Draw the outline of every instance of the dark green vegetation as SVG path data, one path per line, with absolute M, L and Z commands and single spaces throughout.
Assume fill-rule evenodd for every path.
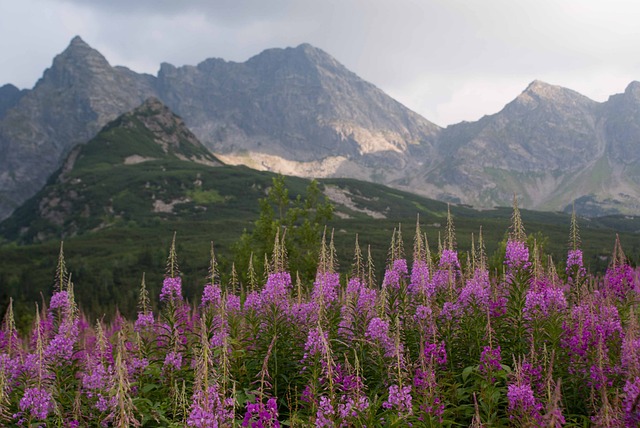
M 109 125 L 92 140 L 71 154 L 62 169 L 50 179 L 48 185 L 0 225 L 2 240 L 0 252 L 0 309 L 3 313 L 10 296 L 15 300 L 20 317 L 32 317 L 33 301 L 40 301 L 40 293 L 50 294 L 60 240 L 64 240 L 65 256 L 76 287 L 76 297 L 83 310 L 92 316 L 114 314 L 116 302 L 120 311 L 130 316 L 135 312 L 137 287 L 144 271 L 152 295 L 157 295 L 161 282 L 165 254 L 174 231 L 177 235 L 185 295 L 189 300 L 199 295 L 207 273 L 211 241 L 214 245 L 224 281 L 231 281 L 231 266 L 235 261 L 239 280 L 246 278 L 248 251 L 254 251 L 254 265 L 259 276 L 265 251 L 269 252 L 277 225 L 288 225 L 292 247 L 300 248 L 301 241 L 317 252 L 323 227 L 334 231 L 341 271 L 349 272 L 356 233 L 365 251 L 369 245 L 380 276 L 387 257 L 388 240 L 394 229 L 401 224 L 406 236 L 412 236 L 417 214 L 433 250 L 437 254 L 439 234 L 443 232 L 447 213 L 446 204 L 375 184 L 345 179 L 322 180 L 317 186 L 304 179 L 288 177 L 280 181 L 272 174 L 241 167 L 221 166 L 198 142 L 177 117 L 156 101 L 150 101 L 132 113 L 123 116 Z M 622 246 L 635 264 L 640 254 L 640 219 L 613 216 L 580 220 L 584 242 L 585 264 L 593 271 L 601 271 L 607 266 L 616 233 L 621 233 Z M 478 211 L 462 206 L 451 206 L 462 257 L 471 248 L 471 236 L 482 228 L 489 256 L 499 250 L 509 224 L 512 208 Z M 561 263 L 565 258 L 570 216 L 564 214 L 522 211 L 528 233 L 535 236 L 544 250 Z M 293 272 L 301 271 L 307 278 L 315 272 L 315 252 L 296 255 L 290 249 Z M 324 196 L 320 191 L 332 196 L 335 212 L 331 219 Z M 411 242 L 406 242 L 407 255 L 411 253 Z M 255 228 L 265 230 L 251 235 Z M 497 261 L 492 268 L 502 269 Z

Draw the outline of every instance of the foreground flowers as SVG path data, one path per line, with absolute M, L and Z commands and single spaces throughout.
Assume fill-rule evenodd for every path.
M 301 426 L 334 427 L 361 426 L 561 426 L 638 426 L 640 419 L 640 344 L 639 271 L 630 266 L 617 239 L 611 266 L 603 277 L 590 276 L 584 266 L 575 223 L 571 227 L 571 244 L 564 269 L 545 262 L 536 244 L 529 244 L 516 205 L 502 274 L 490 274 L 481 236 L 467 256 L 457 252 L 451 217 L 442 248 L 433 255 L 418 223 L 411 263 L 406 260 L 400 230 L 394 232 L 388 265 L 379 285 L 374 281 L 371 263 L 366 264 L 357 245 L 353 273 L 345 278 L 338 273 L 333 244 L 323 244 L 315 281 L 305 285 L 287 268 L 283 242 L 277 238 L 269 271 L 262 286 L 253 290 L 221 283 L 213 251 L 209 277 L 203 282 L 201 298 L 192 304 L 184 300 L 174 241 L 169 252 L 166 275 L 159 296 L 150 296 L 142 279 L 137 320 L 86 320 L 74 298 L 74 288 L 61 255 L 54 291 L 47 307 L 38 308 L 31 333 L 21 337 L 16 330 L 11 304 L 0 329 L 0 424 L 4 426 L 128 426 L 257 427 Z

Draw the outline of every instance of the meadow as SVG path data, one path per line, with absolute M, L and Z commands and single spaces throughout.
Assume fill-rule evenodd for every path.
M 4 425 L 78 427 L 82 426 L 251 427 L 307 426 L 533 427 L 636 426 L 640 425 L 640 336 L 639 317 L 640 270 L 630 265 L 617 238 L 611 240 L 613 251 L 607 271 L 597 275 L 586 270 L 576 216 L 568 226 L 569 244 L 560 265 L 545 255 L 536 241 L 527 238 L 519 209 L 515 203 L 502 260 L 491 268 L 481 232 L 464 251 L 458 248 L 452 215 L 447 216 L 445 231 L 436 248 L 428 242 L 418 221 L 411 246 L 405 244 L 401 230 L 393 230 L 383 275 L 377 275 L 369 248 L 360 248 L 357 237 L 352 258 L 338 260 L 333 232 L 324 231 L 314 280 L 302 279 L 290 262 L 285 243 L 287 229 L 278 229 L 264 275 L 250 263 L 241 282 L 234 271 L 222 278 L 213 245 L 210 252 L 209 272 L 196 299 L 185 299 L 175 235 L 171 243 L 159 295 L 150 295 L 144 275 L 139 286 L 137 315 L 89 318 L 76 303 L 73 273 L 68 272 L 61 246 L 52 294 L 37 307 L 32 328 L 25 332 L 17 328 L 12 304 L 7 308 L 0 335 L 0 420 Z

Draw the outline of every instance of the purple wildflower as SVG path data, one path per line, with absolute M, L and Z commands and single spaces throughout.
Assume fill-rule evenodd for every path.
M 529 256 L 529 251 L 525 243 L 520 241 L 514 240 L 509 240 L 506 246 L 505 265 L 511 270 L 526 269 L 530 267 Z
M 137 319 L 134 325 L 134 331 L 139 332 L 145 331 L 148 327 L 153 327 L 155 321 L 154 316 L 152 312 L 145 313 L 139 312 Z
M 163 286 L 161 290 L 160 297 L 160 301 L 173 301 L 182 299 L 181 288 L 181 278 L 179 277 L 171 278 L 173 277 L 166 277 L 163 282 Z
M 320 400 L 316 414 L 315 426 L 319 428 L 326 427 L 334 427 L 334 424 L 331 419 L 335 414 L 335 410 L 329 398 L 325 396 L 321 396 Z
M 67 320 L 61 324 L 58 332 L 49 343 L 45 351 L 45 355 L 48 361 L 54 362 L 58 365 L 68 364 L 71 360 L 73 355 L 73 348 L 77 341 L 79 332 L 77 323 L 71 320 Z
M 468 311 L 473 309 L 477 309 L 484 313 L 490 304 L 490 292 L 489 271 L 482 269 L 477 269 L 475 272 L 473 277 L 467 280 L 458 297 L 457 306 L 460 310 Z
M 447 357 L 445 345 L 444 340 L 438 344 L 433 343 L 425 342 L 424 354 L 426 361 L 431 364 L 435 363 L 442 366 L 446 365 L 447 361 Z
M 338 296 L 339 282 L 339 273 L 323 272 L 319 271 L 316 276 L 312 293 L 312 299 L 317 302 L 321 302 L 324 304 L 330 304 L 336 300 Z
M 625 263 L 626 264 L 614 265 L 608 268 L 605 274 L 604 281 L 604 292 L 606 297 L 613 296 L 621 300 L 625 299 L 628 293 L 634 290 L 634 281 L 633 270 L 629 265 Z
M 493 348 L 490 346 L 485 346 L 481 354 L 480 360 L 479 371 L 484 374 L 503 369 L 501 368 L 501 350 L 500 346 Z
M 54 410 L 55 406 L 53 398 L 49 392 L 42 388 L 26 388 L 24 394 L 19 404 L 20 409 L 24 412 L 29 411 L 31 416 L 39 420 L 43 420 L 47 418 L 48 414 Z
M 370 320 L 365 336 L 365 337 L 373 341 L 378 341 L 385 351 L 385 356 L 390 357 L 397 355 L 394 342 L 389 336 L 389 322 L 376 317 Z
M 400 288 L 402 282 L 408 273 L 407 263 L 405 259 L 398 259 L 393 262 L 393 266 L 385 271 L 383 282 L 383 287 L 389 287 L 395 289 Z
M 233 398 L 225 398 L 221 396 L 215 385 L 209 387 L 206 392 L 201 390 L 197 391 L 193 396 L 191 408 L 187 422 L 188 426 L 200 428 L 209 428 L 229 426 L 232 424 L 234 415 L 234 403 Z
M 417 294 L 423 294 L 427 296 L 432 296 L 435 292 L 430 281 L 430 274 L 428 266 L 426 262 L 422 260 L 416 260 L 413 264 L 410 283 L 408 289 L 410 293 Z
M 382 407 L 386 409 L 396 408 L 400 417 L 403 414 L 412 414 L 412 403 L 411 386 L 405 386 L 401 388 L 397 385 L 394 384 L 389 387 L 389 395 L 387 400 L 383 402 Z
M 328 341 L 328 333 L 323 331 L 322 336 L 317 328 L 314 328 L 309 331 L 305 345 L 305 353 L 303 357 L 303 361 L 310 357 L 317 355 L 326 356 L 326 350 L 325 341 Z
M 548 285 L 544 282 L 539 282 L 537 287 L 528 290 L 525 299 L 525 305 L 523 309 L 523 317 L 529 321 L 540 318 L 545 319 L 552 313 L 562 313 L 568 306 L 566 298 L 562 290 L 559 288 Z
M 640 377 L 637 377 L 633 380 L 627 380 L 624 387 L 624 400 L 622 404 L 624 413 L 624 420 L 627 427 L 640 426 Z
M 261 295 L 261 304 L 274 304 L 280 307 L 287 304 L 287 298 L 292 286 L 290 274 L 287 272 L 277 272 L 269 275 L 266 283 Z
M 70 301 L 69 300 L 69 296 L 67 291 L 60 291 L 54 293 L 50 299 L 49 310 L 52 311 L 56 309 L 60 309 L 64 312 L 68 309 Z
M 460 265 L 457 252 L 453 250 L 444 249 L 440 257 L 439 264 L 439 269 L 445 269 L 449 268 L 460 269 Z
M 278 420 L 277 421 L 278 415 L 276 399 L 272 397 L 268 400 L 266 404 L 260 401 L 253 403 L 247 403 L 247 408 L 242 425 L 243 427 L 260 428 L 266 428 L 268 427 L 279 428 L 280 424 Z
M 507 394 L 509 405 L 510 419 L 519 419 L 518 416 L 521 418 L 532 418 L 535 420 L 540 420 L 541 416 L 542 405 L 536 399 L 530 384 L 525 382 L 521 384 L 512 384 L 508 385 Z
M 166 355 L 164 362 L 164 367 L 167 368 L 176 370 L 180 370 L 182 363 L 182 355 L 180 352 L 172 351 Z
M 206 284 L 204 288 L 202 297 L 201 302 L 201 306 L 205 306 L 210 305 L 214 307 L 220 306 L 222 293 L 219 284 Z

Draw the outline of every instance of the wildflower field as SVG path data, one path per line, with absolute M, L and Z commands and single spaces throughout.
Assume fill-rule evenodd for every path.
M 221 284 L 213 250 L 208 278 L 197 303 L 184 300 L 174 238 L 158 305 L 153 306 L 142 276 L 137 319 L 88 320 L 74 300 L 74 287 L 61 250 L 53 295 L 37 309 L 36 319 L 29 335 L 18 334 L 10 304 L 0 332 L 0 425 L 7 426 L 83 427 L 87 426 L 246 427 L 312 426 L 321 427 L 388 426 L 443 427 L 513 427 L 640 426 L 640 338 L 639 315 L 640 271 L 629 264 L 617 239 L 612 238 L 613 259 L 605 275 L 594 276 L 584 268 L 575 215 L 570 226 L 566 269 L 557 270 L 553 261 L 528 242 L 516 203 L 502 270 L 489 272 L 481 233 L 460 258 L 450 215 L 445 236 L 437 251 L 429 246 L 418 222 L 409 259 L 400 230 L 393 233 L 384 277 L 376 280 L 370 257 L 356 242 L 354 256 L 350 275 L 340 276 L 332 237 L 323 239 L 314 283 L 306 283 L 288 266 L 283 234 L 277 234 L 267 274 L 260 280 L 250 266 L 247 284 Z

